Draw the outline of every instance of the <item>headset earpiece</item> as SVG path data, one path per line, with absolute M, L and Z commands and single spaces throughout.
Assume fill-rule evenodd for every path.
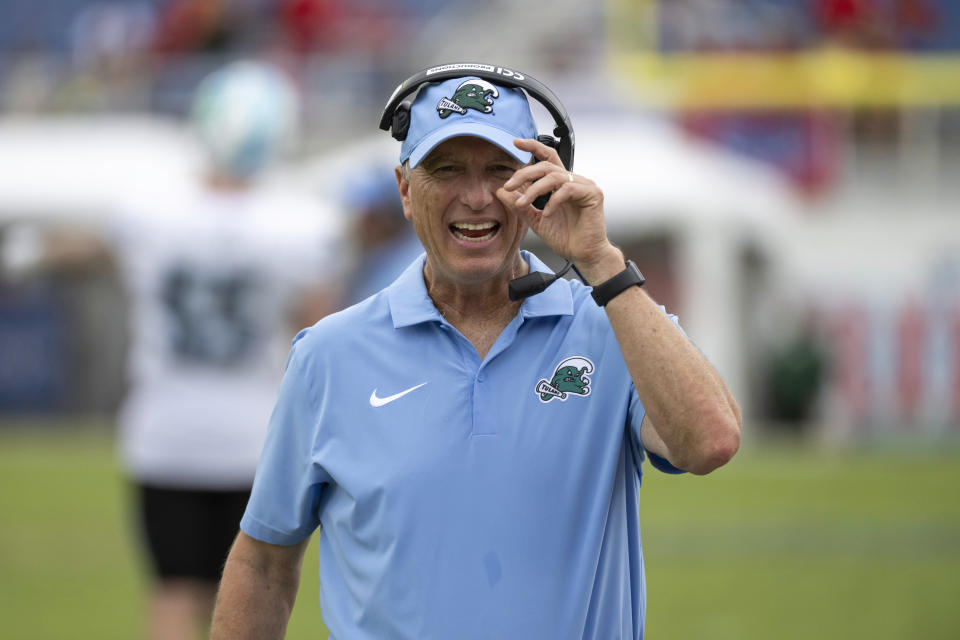
M 391 134 L 393 138 L 399 141 L 403 141 L 406 139 L 410 123 L 410 113 L 412 101 L 407 100 L 400 103 L 395 110 L 392 117 L 391 130 Z
M 536 140 L 545 145 L 554 149 L 557 149 L 560 141 L 556 138 L 550 135 L 541 134 L 536 137 Z

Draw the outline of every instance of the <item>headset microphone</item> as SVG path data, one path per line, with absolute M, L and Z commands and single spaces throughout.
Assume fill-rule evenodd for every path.
M 540 293 L 571 269 L 573 265 L 568 259 L 565 264 L 558 272 L 551 274 L 535 271 L 528 274 L 511 280 L 508 287 L 508 296 L 511 301 L 518 301 L 530 296 Z
M 572 125 L 566 110 L 550 89 L 529 75 L 497 65 L 474 63 L 451 63 L 424 69 L 408 78 L 397 87 L 389 99 L 381 115 L 379 126 L 382 130 L 389 131 L 395 139 L 402 141 L 406 139 L 410 123 L 410 109 L 416 94 L 423 85 L 466 76 L 478 77 L 500 86 L 519 88 L 542 104 L 554 119 L 553 135 L 538 135 L 537 140 L 555 149 L 564 167 L 570 172 L 573 167 L 575 139 Z M 572 268 L 583 279 L 568 259 L 562 268 L 555 274 L 533 272 L 510 281 L 508 292 L 510 300 L 518 301 L 541 292 L 566 273 Z M 533 206 L 542 210 L 550 197 L 549 193 L 534 199 Z

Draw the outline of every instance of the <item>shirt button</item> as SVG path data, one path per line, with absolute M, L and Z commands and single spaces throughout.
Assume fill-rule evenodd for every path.
M 478 374 L 477 378 L 478 382 L 482 382 L 485 380 L 485 376 L 482 372 Z

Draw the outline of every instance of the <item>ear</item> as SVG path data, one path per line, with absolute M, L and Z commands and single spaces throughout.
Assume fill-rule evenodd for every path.
M 399 194 L 400 194 L 403 208 L 404 216 L 407 220 L 412 220 L 412 206 L 410 200 L 410 184 L 409 180 L 405 179 L 400 165 L 395 167 L 395 176 L 397 183 Z

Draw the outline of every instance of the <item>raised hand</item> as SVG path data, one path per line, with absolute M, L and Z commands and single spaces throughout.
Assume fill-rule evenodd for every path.
M 534 139 L 515 139 L 514 143 L 520 149 L 531 152 L 539 161 L 516 171 L 497 192 L 497 196 L 507 209 L 526 220 L 530 227 L 554 252 L 573 261 L 577 266 L 586 268 L 610 256 L 612 251 L 616 251 L 607 238 L 603 207 L 603 193 L 596 183 L 582 176 L 568 171 L 564 168 L 556 150 Z M 551 192 L 550 198 L 542 212 L 532 205 L 536 198 Z

